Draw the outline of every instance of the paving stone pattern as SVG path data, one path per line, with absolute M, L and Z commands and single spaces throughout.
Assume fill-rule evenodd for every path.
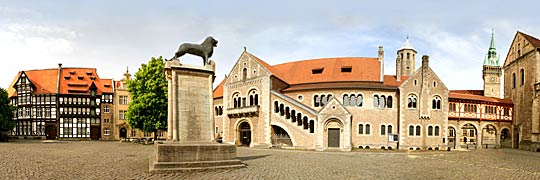
M 367 150 L 362 150 L 350 152 L 316 152 L 312 151 L 238 148 L 238 158 L 247 164 L 247 168 L 191 173 L 161 174 L 148 174 L 148 158 L 152 151 L 154 146 L 128 143 L 89 141 L 77 141 L 54 143 L 45 143 L 38 141 L 17 141 L 6 143 L 0 143 L 0 179 L 210 179 L 214 180 L 223 179 L 540 179 L 540 153 L 508 149 L 461 151 L 448 152 L 444 151 L 430 151 L 422 152 Z

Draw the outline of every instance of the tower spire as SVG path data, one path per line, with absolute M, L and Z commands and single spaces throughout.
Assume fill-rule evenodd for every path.
M 488 53 L 485 58 L 484 62 L 484 66 L 500 66 L 500 63 L 499 58 L 497 55 L 497 54 L 494 42 L 494 30 L 492 29 L 490 45 L 489 50 L 488 48 Z

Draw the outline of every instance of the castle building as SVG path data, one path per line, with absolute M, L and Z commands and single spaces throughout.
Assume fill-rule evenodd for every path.
M 502 67 L 496 51 L 493 33 L 492 35 L 489 49 L 483 64 L 483 70 L 484 90 L 451 90 L 449 96 L 449 102 L 448 119 L 449 125 L 448 146 L 452 148 L 473 148 L 475 149 L 482 148 L 507 147 L 512 148 L 512 122 L 513 104 L 510 99 L 500 99 L 502 71 Z
M 60 139 L 102 139 L 109 135 L 104 129 L 103 122 L 111 119 L 108 114 L 111 110 L 113 102 L 113 95 L 112 80 L 108 79 L 100 79 L 95 68 L 63 68 L 60 63 L 58 68 L 22 71 L 17 74 L 8 90 L 8 94 L 12 105 L 16 107 L 14 114 L 14 120 L 16 125 L 11 134 L 21 138 Z
M 503 67 L 504 71 L 504 97 L 513 101 L 515 105 L 513 113 L 514 123 L 512 128 L 513 132 L 513 140 L 515 148 L 534 151 L 540 151 L 540 100 L 539 96 L 540 88 L 540 75 L 538 74 L 540 62 L 540 39 L 518 31 L 515 35 L 510 47 Z
M 410 149 L 439 149 L 446 148 L 448 135 L 448 90 L 429 65 L 429 56 L 423 56 L 421 67 L 415 68 L 416 51 L 407 39 L 397 52 L 396 63 L 396 75 L 384 75 L 384 55 L 383 46 L 379 47 L 377 57 L 345 57 L 304 60 L 275 65 L 270 65 L 254 55 L 244 50 L 229 74 L 214 91 L 214 98 L 216 130 L 216 137 L 221 138 L 223 142 L 254 147 L 287 147 L 301 149 L 312 149 L 320 151 L 331 149 L 349 151 L 353 148 Z

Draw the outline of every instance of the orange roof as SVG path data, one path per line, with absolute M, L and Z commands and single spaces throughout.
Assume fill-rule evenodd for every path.
M 89 94 L 89 88 L 94 82 L 98 89 L 98 94 L 107 93 L 113 93 L 112 83 L 112 79 L 100 79 L 96 72 L 96 68 L 62 68 L 62 72 L 60 76 L 60 94 Z M 53 94 L 57 93 L 58 73 L 58 68 L 46 69 L 22 71 L 18 73 L 8 90 L 11 97 L 16 95 L 16 91 L 13 87 L 23 72 L 24 72 L 30 81 L 35 87 L 34 94 Z
M 452 99 L 456 99 L 471 100 L 488 102 L 497 103 L 508 104 L 513 105 L 513 102 L 509 99 L 503 99 L 484 96 L 483 95 L 483 90 L 450 90 L 449 94 L 449 98 Z
M 276 65 L 272 67 L 278 72 L 284 81 L 291 85 L 296 84 L 327 82 L 358 81 L 371 81 L 380 82 L 380 64 L 377 58 L 357 58 L 350 57 L 346 58 L 326 58 L 307 60 L 293 62 Z M 343 67 L 348 67 L 352 68 L 351 72 L 341 72 Z M 314 74 L 312 70 L 322 69 L 322 73 L 318 74 Z
M 224 78 L 220 84 L 214 89 L 213 94 L 213 98 L 219 98 L 223 97 L 223 85 L 226 80 L 226 78 Z
M 517 31 L 519 32 L 518 33 L 522 34 L 524 37 L 525 38 L 531 43 L 533 47 L 540 48 L 540 40 L 534 37 L 529 35 L 522 32 Z
M 401 76 L 401 80 L 399 81 L 397 81 L 397 77 L 394 75 L 384 75 L 384 86 L 397 87 L 399 87 L 403 82 L 407 80 L 409 76 Z

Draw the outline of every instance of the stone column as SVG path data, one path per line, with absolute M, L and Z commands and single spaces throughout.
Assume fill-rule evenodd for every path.
M 170 99 L 172 106 L 172 127 L 173 141 L 177 141 L 179 140 L 178 133 L 178 116 L 177 118 L 179 111 L 177 105 L 177 92 L 177 75 L 176 71 L 172 70 L 172 89 L 168 90 L 171 92 L 172 96 L 172 98 Z
M 172 76 L 171 71 L 166 71 L 166 76 L 168 83 L 168 113 L 167 120 L 168 118 L 167 125 L 167 141 L 172 141 L 173 139 L 173 129 L 172 131 L 173 118 L 172 98 L 173 98 L 171 88 L 172 90 Z

